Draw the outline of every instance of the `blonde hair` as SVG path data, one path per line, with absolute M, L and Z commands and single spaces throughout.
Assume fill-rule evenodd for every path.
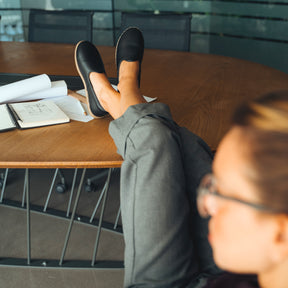
M 262 130 L 284 132 L 282 133 L 288 132 L 288 107 L 285 109 L 282 108 L 286 105 L 284 105 L 281 107 L 264 106 L 257 103 L 251 103 L 250 106 L 253 111 L 254 111 L 254 115 L 251 116 L 249 120 L 252 126 Z M 286 104 L 288 103 L 284 103 L 282 104 Z
M 288 91 L 282 91 L 268 94 L 244 104 L 239 107 L 235 112 L 231 124 L 242 127 L 247 139 L 251 143 L 250 152 L 252 164 L 255 169 L 257 177 L 254 181 L 259 188 L 260 197 L 263 203 L 273 208 L 288 214 Z
M 245 120 L 245 124 L 262 130 L 272 131 L 276 131 L 286 133 L 288 132 L 288 92 L 281 91 L 283 92 L 276 92 L 265 95 L 259 98 L 245 104 L 239 107 L 234 116 L 234 121 L 239 122 L 239 119 L 243 125 Z

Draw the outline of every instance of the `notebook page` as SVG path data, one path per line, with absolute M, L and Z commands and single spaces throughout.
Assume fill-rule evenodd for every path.
M 80 101 L 70 96 L 63 96 L 61 97 L 49 98 L 49 100 L 53 101 L 70 119 L 82 122 L 89 122 L 89 121 L 94 119 L 93 117 L 89 115 L 80 102 Z M 40 100 L 43 101 L 47 101 L 45 98 L 44 100 Z
M 19 117 L 18 124 L 19 122 L 20 127 L 25 128 L 41 126 L 50 125 L 67 122 L 69 122 L 69 118 L 56 104 L 51 101 L 38 101 L 36 102 L 29 102 L 10 104 Z
M 0 130 L 5 130 L 15 128 L 16 126 L 10 115 L 9 111 L 6 105 L 4 104 L 2 105 L 0 105 Z

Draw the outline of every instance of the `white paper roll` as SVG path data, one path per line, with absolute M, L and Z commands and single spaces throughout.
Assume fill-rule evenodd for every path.
M 50 78 L 45 74 L 41 74 L 43 75 L 38 75 L 27 79 L 18 81 L 10 84 L 5 85 L 0 87 L 0 103 L 3 103 L 10 102 L 15 99 L 25 95 L 35 93 L 35 92 L 51 88 L 51 83 Z
M 26 101 L 42 99 L 55 97 L 62 96 L 67 96 L 67 86 L 65 81 L 63 80 L 58 80 L 60 81 L 55 81 L 51 82 L 51 88 L 50 88 L 36 92 L 36 93 L 26 95 L 13 99 L 13 102 Z

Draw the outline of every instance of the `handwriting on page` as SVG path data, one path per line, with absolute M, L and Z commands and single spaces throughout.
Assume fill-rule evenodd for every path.
M 44 113 L 51 113 L 53 112 L 48 106 L 43 103 L 36 103 L 33 105 L 28 105 L 24 108 L 26 108 L 26 112 L 31 116 L 37 116 Z
M 17 103 L 13 105 L 14 109 L 18 115 L 21 120 L 25 122 L 34 121 L 41 121 L 44 119 L 50 119 L 53 115 L 53 117 L 58 113 L 59 109 L 53 102 L 46 101 L 40 102 L 31 102 Z

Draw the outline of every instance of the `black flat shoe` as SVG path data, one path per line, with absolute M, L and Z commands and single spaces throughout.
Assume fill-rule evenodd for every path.
M 79 41 L 75 49 L 75 56 L 74 54 L 75 59 L 76 67 L 84 85 L 86 91 L 88 108 L 91 115 L 95 118 L 102 117 L 106 115 L 107 113 L 101 105 L 94 90 L 89 78 L 90 73 L 93 72 L 101 73 L 105 73 L 105 69 L 100 55 L 96 47 L 91 43 L 87 41 Z
M 121 35 L 118 40 L 116 47 L 115 57 L 116 59 L 117 70 L 118 80 L 119 78 L 119 71 L 120 65 L 123 60 L 131 62 L 135 61 L 139 61 L 139 65 L 138 84 L 140 88 L 141 65 L 142 59 L 143 59 L 144 49 L 144 39 L 142 33 L 138 28 L 134 27 L 130 27 L 125 30 Z

